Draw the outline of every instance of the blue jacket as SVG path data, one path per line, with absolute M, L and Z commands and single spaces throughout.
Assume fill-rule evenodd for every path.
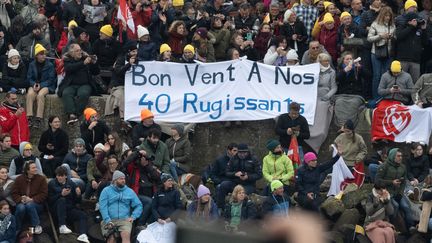
M 3 235 L 0 235 L 0 242 L 6 241 L 10 243 L 14 243 L 16 240 L 16 219 L 14 215 L 12 215 L 11 219 L 10 224 L 7 229 Z
M 87 165 L 88 161 L 93 157 L 85 151 L 84 153 L 78 156 L 75 152 L 73 148 L 64 158 L 63 163 L 65 163 L 69 165 L 71 170 L 75 170 L 82 180 L 87 181 Z
M 132 217 L 134 220 L 139 218 L 141 214 L 143 209 L 142 204 L 133 190 L 126 186 L 119 188 L 113 185 L 111 185 L 105 188 L 104 188 L 100 196 L 99 201 L 100 210 L 103 220 L 107 223 L 115 219 L 126 219 Z M 130 212 L 131 208 L 134 211 Z
M 29 64 L 29 66 L 27 74 L 27 81 L 29 82 L 30 86 L 33 86 L 36 82 L 40 83 L 41 88 L 47 87 L 48 88 L 50 93 L 54 93 L 55 92 L 57 80 L 55 71 L 54 66 L 50 61 L 46 60 L 45 63 L 44 67 L 42 69 L 42 73 L 41 80 L 37 80 L 38 78 L 38 74 L 36 64 L 36 59 Z

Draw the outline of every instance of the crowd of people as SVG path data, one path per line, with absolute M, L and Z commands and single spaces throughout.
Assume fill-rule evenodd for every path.
M 342 157 L 350 170 L 367 161 L 369 178 L 375 185 L 366 205 L 365 230 L 372 242 L 394 242 L 393 223 L 399 216 L 403 217 L 407 229 L 415 229 L 416 224 L 408 201 L 430 200 L 429 193 L 419 193 L 432 187 L 429 159 L 422 144 L 413 143 L 411 156 L 404 162 L 401 150 L 393 148 L 380 149 L 374 157 L 369 158 L 365 141 L 355 130 L 355 122 L 347 120 L 334 142 L 337 152 L 330 161 L 318 164 L 317 149 L 310 143 L 314 130 L 300 113 L 300 104 L 290 103 L 289 112 L 280 116 L 275 127 L 275 138 L 266 143 L 269 153 L 259 160 L 245 143 L 233 143 L 211 164 L 192 195 L 192 203 L 186 205 L 181 199 L 181 177 L 190 173 L 193 150 L 184 126 L 179 124 L 172 125 L 170 138 L 162 142 L 161 126 L 154 122 L 154 114 L 148 109 L 141 110 L 139 123 L 133 124 L 124 119 L 125 73 L 141 61 L 192 63 L 196 61 L 207 63 L 243 58 L 275 66 L 289 66 L 319 63 L 318 102 L 331 105 L 339 94 L 359 96 L 376 104 L 382 99 L 428 108 L 432 103 L 432 75 L 432 1 L 348 0 L 339 1 L 305 0 L 300 1 L 192 0 L 130 0 L 125 2 L 135 27 L 118 18 L 119 2 L 100 0 L 39 1 L 5 0 L 0 3 L 0 92 L 6 93 L 0 111 L 1 140 L 0 165 L 0 242 L 14 242 L 19 232 L 29 225 L 35 235 L 43 232 L 39 217 L 46 203 L 57 220 L 59 234 L 72 233 L 67 221 L 79 221 L 78 240 L 87 243 L 87 215 L 79 207 L 81 200 L 93 200 L 102 217 L 101 229 L 108 242 L 115 242 L 112 228 L 118 228 L 122 242 L 130 242 L 133 226 L 143 226 L 155 222 L 165 224 L 176 220 L 174 212 L 186 209 L 187 217 L 211 220 L 224 219 L 226 231 L 240 232 L 245 224 L 267 215 L 288 215 L 290 207 L 297 203 L 302 209 L 318 213 L 323 199 L 319 186 L 334 164 Z M 61 126 L 61 116 L 48 117 L 49 128 L 39 137 L 38 154 L 34 154 L 29 130 L 43 127 L 45 96 L 54 93 L 61 98 L 69 127 L 79 125 L 81 135 L 70 147 L 68 134 Z M 122 141 L 121 136 L 104 122 L 104 118 L 118 113 L 121 121 L 121 130 L 131 136 L 131 141 Z M 104 115 L 88 105 L 90 95 L 108 94 Z M 298 142 L 300 168 L 286 154 L 294 137 Z M 267 197 L 260 212 L 249 197 L 255 192 Z M 263 192 L 257 190 L 256 182 L 262 179 L 267 183 Z M 18 103 L 18 95 L 25 95 L 25 104 Z M 215 185 L 215 192 L 208 190 L 207 183 Z

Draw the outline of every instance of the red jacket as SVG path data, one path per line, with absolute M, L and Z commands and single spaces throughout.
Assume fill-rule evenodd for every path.
M 323 26 L 319 34 L 318 39 L 319 43 L 322 44 L 330 55 L 332 59 L 332 61 L 337 61 L 338 54 L 337 47 L 337 34 L 338 30 L 335 26 L 332 30 L 329 30 Z
M 15 115 L 17 108 L 7 105 L 3 103 L 0 107 L 0 125 L 2 133 L 9 133 L 11 136 L 11 144 L 14 146 L 19 146 L 20 143 L 24 141 L 30 141 L 30 132 L 25 111 L 19 117 Z

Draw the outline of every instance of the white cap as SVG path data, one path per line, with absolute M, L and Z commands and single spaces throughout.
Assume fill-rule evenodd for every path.
M 10 49 L 8 53 L 8 59 L 14 56 L 20 56 L 19 52 L 15 49 Z
M 140 38 L 145 35 L 149 35 L 149 33 L 148 29 L 140 25 L 138 25 L 137 30 L 137 34 L 138 38 Z
M 286 54 L 287 60 L 297 60 L 298 62 L 298 55 L 296 51 L 294 50 L 296 49 L 290 49 L 287 54 L 287 56 Z
M 291 9 L 289 9 L 285 11 L 284 16 L 283 22 L 286 22 L 284 23 L 288 22 L 289 17 L 294 13 Z

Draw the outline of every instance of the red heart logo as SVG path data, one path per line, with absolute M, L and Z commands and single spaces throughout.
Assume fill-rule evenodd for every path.
M 382 124 L 383 122 L 383 129 L 386 134 L 387 135 L 391 135 L 395 136 L 401 133 L 409 124 L 411 120 L 411 115 L 409 111 L 408 107 L 399 105 L 394 105 L 387 107 L 385 111 L 385 115 Z

